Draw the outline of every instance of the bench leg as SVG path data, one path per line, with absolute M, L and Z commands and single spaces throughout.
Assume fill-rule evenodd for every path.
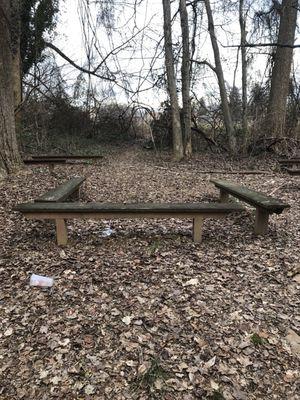
M 54 175 L 54 164 L 49 164 L 48 166 L 50 175 Z
M 201 243 L 202 239 L 203 223 L 203 217 L 195 217 L 193 220 L 193 239 L 195 243 Z
M 79 201 L 80 199 L 80 188 L 78 188 L 74 193 L 74 201 Z
M 255 225 L 254 230 L 255 234 L 260 235 L 266 234 L 268 229 L 268 225 L 269 213 L 264 210 L 260 208 L 257 208 L 256 210 Z
M 219 197 L 220 202 L 225 203 L 229 201 L 229 196 L 228 192 L 224 191 L 225 190 L 220 189 L 220 199 Z
M 68 240 L 66 223 L 64 219 L 56 219 L 55 221 L 56 225 L 56 229 L 57 243 L 59 245 L 66 245 Z
M 70 195 L 68 200 L 73 201 L 79 201 L 80 199 L 80 188 L 77 189 Z

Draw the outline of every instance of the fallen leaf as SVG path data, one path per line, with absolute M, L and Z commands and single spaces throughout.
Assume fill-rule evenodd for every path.
M 12 335 L 13 331 L 13 330 L 11 327 L 9 328 L 4 332 L 4 336 L 6 336 L 7 337 Z
M 122 322 L 127 325 L 130 325 L 131 321 L 133 317 L 129 316 L 126 316 L 122 318 Z
M 41 371 L 40 372 L 40 379 L 43 379 L 47 377 L 49 373 L 47 370 L 43 370 Z
M 213 380 L 211 378 L 210 383 L 210 385 L 212 389 L 217 391 L 218 389 L 219 391 L 219 384 Z
M 93 386 L 89 384 L 85 386 L 84 390 L 85 394 L 90 395 L 94 393 L 95 391 L 95 390 L 94 386 Z
M 59 376 L 55 376 L 49 381 L 55 385 L 58 385 L 59 381 L 61 380 Z
M 216 361 L 216 356 L 213 357 L 208 361 L 204 364 L 204 368 L 208 369 L 212 367 L 212 365 L 213 367 Z
M 300 336 L 295 332 L 291 329 L 289 329 L 286 338 L 293 352 L 297 354 L 300 354 Z
M 193 278 L 184 283 L 184 286 L 197 285 L 198 285 L 199 281 L 198 278 Z

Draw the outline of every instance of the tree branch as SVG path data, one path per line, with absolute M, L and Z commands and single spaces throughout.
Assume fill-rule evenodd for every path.
M 247 43 L 249 44 L 241 45 L 242 44 L 236 45 L 222 45 L 223 48 L 235 48 L 248 47 L 252 48 L 259 47 L 275 47 L 288 48 L 292 48 L 292 49 L 296 48 L 300 48 L 300 44 L 291 45 L 289 44 L 270 43 L 261 43 L 255 44 Z
M 45 41 L 45 45 L 53 50 L 57 53 L 63 58 L 70 64 L 82 72 L 98 77 L 98 78 L 112 82 L 116 82 L 116 78 L 115 77 L 111 78 L 106 76 L 100 75 L 95 72 L 79 66 L 67 56 L 59 49 L 54 45 L 51 43 Z
M 190 59 L 190 62 L 193 62 L 199 65 L 205 65 L 209 67 L 214 73 L 216 73 L 216 69 L 212 64 L 205 60 L 201 61 L 196 60 L 192 59 Z

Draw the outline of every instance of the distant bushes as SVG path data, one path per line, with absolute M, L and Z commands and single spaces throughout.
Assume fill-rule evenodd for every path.
M 68 143 L 78 143 L 86 141 L 100 143 L 118 143 L 126 141 L 131 141 L 144 135 L 144 125 L 143 121 L 135 111 L 130 107 L 120 104 L 102 104 L 97 107 L 90 109 L 73 105 L 67 97 L 56 97 L 52 99 L 31 99 L 27 101 L 22 110 L 22 119 L 20 137 L 21 146 L 25 152 L 31 149 L 45 150 L 54 146 L 64 146 Z

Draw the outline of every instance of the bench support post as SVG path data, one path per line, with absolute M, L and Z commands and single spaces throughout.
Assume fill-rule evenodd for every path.
M 56 225 L 56 229 L 57 243 L 59 245 L 66 245 L 68 240 L 66 223 L 64 219 L 56 219 L 55 221 Z
M 193 218 L 193 241 L 196 243 L 201 243 L 202 239 L 203 223 L 203 217 L 199 216 Z
M 219 197 L 220 202 L 221 202 L 225 203 L 229 201 L 229 193 L 222 189 L 220 189 L 220 199 Z
M 48 164 L 48 166 L 50 175 L 54 175 L 54 165 L 55 164 L 52 163 Z
M 73 201 L 79 201 L 80 199 L 80 187 L 79 187 L 69 196 L 68 200 Z
M 79 201 L 80 199 L 80 187 L 78 187 L 74 193 L 74 201 Z
M 266 234 L 268 229 L 268 225 L 269 213 L 263 209 L 261 208 L 256 208 L 255 226 L 254 229 L 255 234 L 260 235 Z

